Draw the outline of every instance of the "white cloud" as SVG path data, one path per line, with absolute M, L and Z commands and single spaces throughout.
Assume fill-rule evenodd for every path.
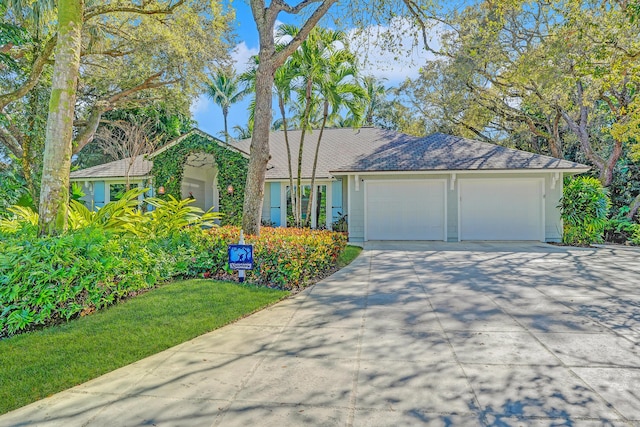
M 235 46 L 231 54 L 232 59 L 235 65 L 236 72 L 239 73 L 245 72 L 251 64 L 251 57 L 259 53 L 259 48 L 249 48 L 244 41 Z
M 378 78 L 386 78 L 389 83 L 397 83 L 409 78 L 414 78 L 418 76 L 420 68 L 429 60 L 433 59 L 434 55 L 425 48 L 421 28 L 413 24 L 405 18 L 395 18 L 386 26 L 371 26 L 361 30 L 354 29 L 348 32 L 351 49 L 356 52 L 360 60 L 360 67 L 363 75 L 372 75 Z M 434 25 L 427 36 L 427 41 L 430 47 L 435 49 L 440 48 L 438 26 Z
M 190 107 L 190 111 L 193 117 L 200 114 L 200 113 L 207 112 L 211 110 L 213 106 L 211 100 L 205 95 L 199 95 L 192 103 Z

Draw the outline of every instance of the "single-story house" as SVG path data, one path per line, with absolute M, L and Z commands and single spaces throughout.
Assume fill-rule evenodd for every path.
M 375 128 L 325 128 L 319 151 L 311 222 L 313 227 L 331 227 L 346 216 L 350 241 L 355 243 L 374 240 L 420 240 L 461 241 L 478 240 L 561 241 L 563 227 L 558 206 L 562 194 L 563 176 L 586 172 L 590 167 L 581 164 L 468 139 L 437 133 L 421 138 Z M 286 226 L 289 203 L 289 172 L 283 131 L 273 131 L 270 136 L 270 161 L 267 169 L 262 216 L 264 221 L 276 226 Z M 215 162 L 209 158 L 185 169 L 182 195 L 187 198 L 190 190 L 204 210 L 215 205 L 220 190 L 216 186 Z M 119 161 L 72 173 L 72 181 L 83 181 L 94 189 L 88 200 L 97 206 L 108 201 L 108 184 L 123 182 L 122 166 Z M 309 193 L 313 160 L 319 131 L 306 134 L 301 172 L 305 194 Z M 145 159 L 137 159 L 136 182 L 149 183 L 153 153 Z M 300 131 L 289 131 L 293 171 L 296 176 Z M 227 148 L 249 155 L 250 140 L 227 143 L 217 140 Z

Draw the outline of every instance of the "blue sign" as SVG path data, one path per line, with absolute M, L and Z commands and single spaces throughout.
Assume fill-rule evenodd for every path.
M 228 245 L 229 268 L 233 270 L 249 270 L 253 269 L 253 245 L 246 245 L 238 244 L 236 245 Z

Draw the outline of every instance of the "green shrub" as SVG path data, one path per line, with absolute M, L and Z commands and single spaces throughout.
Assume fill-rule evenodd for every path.
M 599 180 L 592 177 L 579 177 L 572 179 L 568 179 L 565 183 L 563 194 L 560 202 L 561 216 L 564 222 L 563 243 L 575 245 L 587 245 L 594 243 L 602 242 L 604 230 L 607 223 L 607 216 L 610 205 L 609 199 Z
M 170 254 L 159 250 L 153 245 L 149 245 L 143 240 L 115 234 L 92 228 L 87 228 L 55 237 L 42 237 L 28 236 L 11 240 L 5 243 L 0 258 L 0 337 L 9 335 L 38 326 L 66 320 L 102 308 L 143 289 L 147 289 L 176 274 L 174 257 Z
M 607 220 L 604 232 L 604 239 L 606 242 L 626 244 L 630 243 L 636 245 L 640 244 L 640 224 L 634 222 L 627 217 L 629 210 L 628 205 L 618 209 L 617 214 L 611 218 Z
M 106 230 L 103 223 L 94 223 L 55 237 L 38 237 L 34 229 L 24 229 L 0 238 L 0 338 L 36 328 L 64 321 L 93 312 L 172 278 L 181 277 L 212 277 L 229 278 L 232 272 L 227 269 L 227 245 L 237 242 L 240 232 L 238 227 L 216 227 L 206 230 L 199 227 L 178 227 L 169 231 L 145 236 Z M 341 233 L 303 229 L 265 228 L 259 237 L 247 236 L 246 242 L 254 244 L 255 269 L 247 273 L 247 282 L 255 284 L 289 290 L 303 287 L 334 270 L 339 255 L 346 246 L 346 236 Z
M 345 234 L 321 230 L 316 230 L 292 228 L 276 228 L 262 227 L 260 237 L 252 236 L 246 236 L 246 243 L 254 245 L 254 269 L 247 272 L 247 281 L 255 284 L 289 290 L 303 288 L 317 278 L 328 274 L 337 264 L 338 255 L 346 248 L 347 239 Z M 225 245 L 237 242 L 240 231 L 238 227 L 223 227 L 210 230 L 209 234 L 213 237 L 212 248 L 222 243 L 224 247 L 224 264 L 215 266 L 210 274 L 227 273 L 226 266 L 227 258 Z

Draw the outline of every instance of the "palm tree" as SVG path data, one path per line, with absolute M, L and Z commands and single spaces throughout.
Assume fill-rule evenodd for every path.
M 298 97 L 303 100 L 302 104 L 304 107 L 301 118 L 301 132 L 298 156 L 297 175 L 297 199 L 301 202 L 302 198 L 302 187 L 301 182 L 302 162 L 306 132 L 310 129 L 310 119 L 313 107 L 317 109 L 319 100 L 314 94 L 314 87 L 327 75 L 331 62 L 335 60 L 335 52 L 340 52 L 345 44 L 346 37 L 343 32 L 325 29 L 318 27 L 313 30 L 299 48 L 290 58 L 291 65 L 297 76 L 293 81 L 297 84 Z M 295 26 L 284 25 L 279 28 L 279 35 L 287 35 L 293 37 L 297 35 L 298 30 Z M 296 217 L 298 221 L 297 226 L 301 226 L 302 210 L 302 202 L 298 204 Z
M 278 104 L 281 115 L 280 119 L 274 122 L 273 129 L 282 129 L 284 133 L 288 162 L 290 193 L 290 198 L 296 224 L 300 223 L 296 214 L 297 198 L 293 183 L 293 174 L 291 162 L 292 158 L 288 135 L 289 125 L 287 121 L 287 105 L 291 102 L 292 84 L 292 80 L 296 77 L 295 71 L 291 66 L 291 61 L 288 61 L 277 69 L 274 75 L 274 85 L 273 90 L 278 100 Z M 255 80 L 258 61 L 258 56 L 252 56 L 254 66 L 240 76 L 240 80 L 244 82 L 247 86 L 247 91 L 253 91 L 255 87 Z M 250 110 L 250 124 L 252 128 L 252 121 L 255 110 L 255 103 L 252 103 Z M 283 48 L 284 44 L 279 42 L 275 49 Z M 276 36 L 281 38 L 285 33 L 280 34 Z
M 364 114 L 364 126 L 373 126 L 373 119 L 374 115 L 386 99 L 387 91 L 382 82 L 373 76 L 365 76 L 362 80 L 363 87 L 365 88 L 367 95 L 367 99 L 366 108 Z
M 230 107 L 244 98 L 247 93 L 247 89 L 240 87 L 241 81 L 232 71 L 226 70 L 217 70 L 208 83 L 207 93 L 208 97 L 222 109 L 224 124 L 224 130 L 225 142 L 228 142 L 229 138 L 227 117 Z
M 236 135 L 235 139 L 239 140 L 252 138 L 251 137 L 253 132 L 253 127 L 251 122 L 249 122 L 247 126 L 243 127 L 239 125 L 235 125 L 233 129 L 235 130 L 236 134 Z
M 367 98 L 367 92 L 356 83 L 357 70 L 355 66 L 355 57 L 347 50 L 335 53 L 327 65 L 327 73 L 324 79 L 320 80 L 317 85 L 318 98 L 322 100 L 323 119 L 317 141 L 311 179 L 311 191 L 307 208 L 307 225 L 310 225 L 316 174 L 319 151 L 324 130 L 329 116 L 338 117 L 342 109 L 346 108 L 350 115 L 352 126 L 359 126 L 362 120 L 364 107 L 364 102 Z

